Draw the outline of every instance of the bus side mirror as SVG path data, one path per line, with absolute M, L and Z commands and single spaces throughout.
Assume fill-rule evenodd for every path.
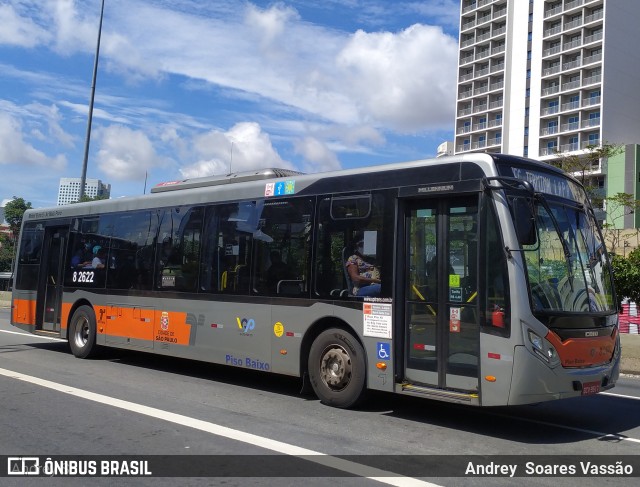
M 517 237 L 520 246 L 531 245 L 535 245 L 537 241 L 537 237 L 536 220 L 533 205 L 530 200 L 523 198 L 515 198 L 512 202 L 513 215 Z

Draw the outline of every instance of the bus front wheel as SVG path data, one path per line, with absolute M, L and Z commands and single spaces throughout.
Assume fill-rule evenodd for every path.
M 308 364 L 309 377 L 314 391 L 323 404 L 341 408 L 349 408 L 361 401 L 364 397 L 366 373 L 365 366 L 364 349 L 355 337 L 347 331 L 340 329 L 327 329 L 316 338 L 311 347 Z
M 94 354 L 96 350 L 96 320 L 93 308 L 85 305 L 78 308 L 74 313 L 71 320 L 69 331 L 69 342 L 71 350 L 74 356 L 80 358 L 88 358 Z

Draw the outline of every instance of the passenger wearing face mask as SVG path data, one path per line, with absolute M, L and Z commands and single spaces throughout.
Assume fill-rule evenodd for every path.
M 354 296 L 379 296 L 381 289 L 380 271 L 376 266 L 368 262 L 363 254 L 364 244 L 364 239 L 357 239 L 355 246 L 355 252 L 347 259 L 346 268 L 353 285 L 353 289 L 351 291 Z

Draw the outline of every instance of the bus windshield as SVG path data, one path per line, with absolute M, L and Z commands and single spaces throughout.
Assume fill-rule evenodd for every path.
M 593 216 L 587 213 L 574 203 L 560 203 L 537 197 L 535 202 L 536 207 L 538 238 L 537 244 L 524 246 L 524 252 L 529 289 L 534 312 L 555 313 L 559 312 L 582 313 L 600 313 L 609 314 L 615 312 L 612 281 L 608 259 Z

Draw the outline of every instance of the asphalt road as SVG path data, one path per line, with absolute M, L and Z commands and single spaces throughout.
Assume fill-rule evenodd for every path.
M 166 462 L 173 465 L 177 455 L 184 460 L 183 478 L 91 479 L 91 485 L 301 485 L 384 485 L 513 485 L 514 481 L 539 486 L 557 486 L 558 478 L 533 475 L 518 479 L 503 476 L 475 477 L 431 475 L 423 466 L 436 459 L 443 465 L 451 464 L 456 473 L 461 458 L 472 461 L 501 459 L 487 455 L 517 455 L 518 462 L 538 462 L 538 455 L 548 455 L 565 463 L 591 460 L 591 455 L 608 455 L 607 460 L 636 461 L 634 478 L 563 477 L 563 485 L 586 487 L 612 483 L 616 485 L 637 485 L 640 468 L 640 380 L 625 376 L 610 393 L 525 407 L 482 409 L 376 393 L 362 408 L 344 411 L 323 406 L 314 396 L 300 394 L 300 382 L 296 379 L 129 351 L 106 350 L 96 360 L 77 360 L 68 351 L 67 343 L 24 334 L 8 325 L 8 310 L 0 310 L 0 455 L 45 457 L 70 454 L 74 458 L 106 458 L 110 455 L 171 455 Z M 194 459 L 206 467 L 220 470 L 222 477 L 195 477 Z M 46 485 L 86 485 L 87 478 L 46 478 Z M 1 485 L 25 485 L 25 478 L 0 478 Z M 299 463 L 296 455 L 329 454 Z M 409 476 L 398 479 L 388 472 Z M 331 465 L 329 471 L 317 462 Z M 502 457 L 506 464 L 514 457 Z M 44 479 L 31 479 L 40 485 Z M 367 464 L 379 470 L 365 469 Z

